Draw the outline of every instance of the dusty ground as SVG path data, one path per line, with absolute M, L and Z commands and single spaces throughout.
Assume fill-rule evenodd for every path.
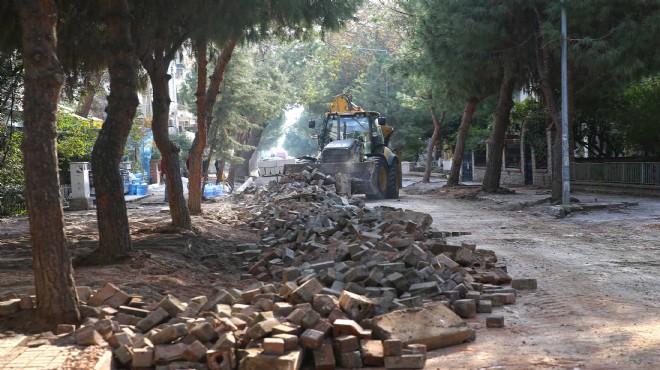
M 660 253 L 660 199 L 628 198 L 589 194 L 574 194 L 582 202 L 594 204 L 620 204 L 624 201 L 639 203 L 635 206 L 600 209 L 573 213 L 562 219 L 556 219 L 546 204 L 534 205 L 548 196 L 547 192 L 537 189 L 516 189 L 516 194 L 486 195 L 475 194 L 475 188 L 467 187 L 450 192 L 440 189 L 441 183 L 435 179 L 428 185 L 414 184 L 415 179 L 409 179 L 409 185 L 399 201 L 370 202 L 427 212 L 432 215 L 437 228 L 450 231 L 470 231 L 472 235 L 448 239 L 453 242 L 470 241 L 482 248 L 493 249 L 514 277 L 539 279 L 539 290 L 521 292 L 516 305 L 496 310 L 505 315 L 506 329 L 486 329 L 484 316 L 468 321 L 478 331 L 475 342 L 430 352 L 427 368 L 454 369 L 466 368 L 547 369 L 557 368 L 616 369 L 660 369 Z M 225 202 L 204 204 L 205 215 L 194 219 L 197 232 L 183 235 L 169 232 L 167 226 L 169 215 L 159 212 L 163 204 L 154 203 L 161 197 L 157 195 L 128 205 L 135 249 L 134 257 L 129 263 L 113 266 L 76 268 L 76 284 L 98 288 L 106 282 L 112 282 L 131 293 L 138 294 L 151 301 L 170 293 L 185 299 L 210 292 L 217 285 L 242 287 L 252 281 L 239 279 L 241 269 L 227 250 L 229 246 L 253 240 L 256 236 L 235 229 L 219 218 L 232 216 L 231 205 Z M 32 284 L 32 277 L 26 217 L 0 219 L 0 296 L 13 292 L 21 293 Z M 65 217 L 73 257 L 83 255 L 95 248 L 95 212 L 66 212 Z M 14 323 L 0 322 L 1 331 L 11 327 Z
M 417 184 L 409 187 L 408 193 L 399 200 L 379 203 L 426 212 L 433 216 L 435 226 L 442 230 L 471 231 L 472 235 L 448 239 L 455 242 L 468 241 L 476 243 L 479 247 L 494 250 L 500 260 L 507 263 L 509 273 L 514 277 L 538 279 L 539 290 L 521 292 L 516 305 L 497 310 L 505 315 L 506 329 L 486 329 L 484 317 L 468 320 L 478 330 L 475 342 L 433 352 L 427 364 L 428 368 L 495 368 L 518 369 L 541 368 L 634 369 L 660 369 L 660 266 L 660 198 L 647 199 L 577 193 L 573 195 L 587 205 L 638 202 L 637 206 L 610 208 L 573 213 L 560 220 L 548 213 L 548 205 L 524 206 L 547 197 L 547 192 L 534 189 L 517 189 L 514 195 L 474 195 L 474 189 L 466 188 L 450 194 L 433 186 Z

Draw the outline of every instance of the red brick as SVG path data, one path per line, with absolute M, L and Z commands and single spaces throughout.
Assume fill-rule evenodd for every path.
M 314 360 L 315 370 L 333 370 L 336 368 L 335 359 L 333 352 L 332 340 L 326 338 L 323 342 L 320 348 L 314 351 Z
M 263 343 L 264 353 L 271 355 L 282 355 L 285 351 L 285 343 L 283 339 L 277 338 L 265 338 Z
M 306 329 L 300 337 L 300 341 L 302 345 L 308 348 L 315 350 L 320 349 L 322 344 L 323 344 L 324 336 L 322 332 L 312 329 Z

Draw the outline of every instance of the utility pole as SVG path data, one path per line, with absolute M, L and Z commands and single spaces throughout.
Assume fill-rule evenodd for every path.
M 570 168 L 569 157 L 568 134 L 568 102 L 567 79 L 567 24 L 566 17 L 565 0 L 562 0 L 561 17 L 562 46 L 561 69 L 562 99 L 562 185 L 562 206 L 570 206 Z

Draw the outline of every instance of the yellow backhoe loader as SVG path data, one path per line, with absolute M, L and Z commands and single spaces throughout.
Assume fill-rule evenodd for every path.
M 311 120 L 308 125 L 310 129 L 316 129 L 318 141 L 318 150 L 317 157 L 300 157 L 296 164 L 284 164 L 284 174 L 300 173 L 308 167 L 315 168 L 326 175 L 334 175 L 340 173 L 350 175 L 352 193 L 365 195 L 370 199 L 398 198 L 402 180 L 400 158 L 389 146 L 390 141 L 394 128 L 386 124 L 386 118 L 376 111 L 366 111 L 351 102 L 348 96 L 343 94 L 335 97 L 332 101 L 323 120 Z

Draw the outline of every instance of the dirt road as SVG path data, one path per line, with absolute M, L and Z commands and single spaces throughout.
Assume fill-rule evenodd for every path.
M 627 198 L 588 194 L 574 194 L 578 199 L 601 203 L 606 202 L 635 201 L 640 205 L 615 209 L 610 208 L 574 213 L 563 219 L 558 219 L 545 212 L 546 206 L 531 207 L 516 212 L 517 205 L 547 196 L 525 189 L 520 195 L 492 196 L 488 199 L 473 200 L 437 198 L 432 190 L 423 195 L 404 194 L 400 200 L 374 203 L 427 212 L 434 218 L 433 226 L 446 231 L 471 231 L 472 235 L 448 239 L 453 242 L 468 241 L 476 243 L 479 248 L 495 250 L 500 261 L 506 262 L 510 274 L 517 278 L 538 278 L 538 290 L 521 292 L 515 305 L 494 309 L 505 316 L 506 327 L 502 329 L 485 329 L 485 316 L 467 321 L 478 331 L 475 342 L 432 352 L 426 368 L 504 368 L 508 369 L 553 368 L 607 369 L 660 369 L 660 234 L 660 199 Z
M 511 369 L 660 369 L 660 199 L 624 198 L 590 194 L 574 194 L 577 198 L 592 205 L 637 202 L 636 206 L 575 212 L 565 219 L 558 219 L 549 213 L 547 205 L 525 206 L 547 197 L 547 192 L 533 189 L 517 189 L 514 195 L 463 196 L 455 199 L 456 193 L 444 194 L 439 181 L 435 179 L 430 185 L 413 185 L 405 189 L 399 201 L 367 202 L 371 205 L 383 204 L 430 213 L 438 229 L 448 231 L 470 231 L 471 235 L 448 239 L 451 243 L 474 242 L 481 248 L 494 250 L 514 277 L 538 279 L 539 290 L 521 292 L 515 305 L 494 309 L 505 316 L 506 327 L 502 329 L 486 329 L 484 315 L 467 321 L 478 332 L 475 342 L 430 352 L 427 369 L 454 369 L 502 368 Z M 160 212 L 161 204 L 152 202 L 162 199 L 161 193 L 129 207 L 135 258 L 124 264 L 100 267 L 76 267 L 76 283 L 98 288 L 111 281 L 129 293 L 142 295 L 147 301 L 154 301 L 169 293 L 183 299 L 210 293 L 212 287 L 218 285 L 242 287 L 252 281 L 240 279 L 239 262 L 232 260 L 227 246 L 259 238 L 255 235 L 240 231 L 221 219 L 231 215 L 232 202 L 206 203 L 204 216 L 194 216 L 195 234 L 180 234 L 167 232 L 168 215 Z M 0 220 L 0 296 L 12 292 L 20 294 L 33 285 L 27 219 L 24 215 Z M 98 238 L 94 211 L 66 212 L 67 232 L 71 244 L 70 251 L 74 257 L 92 251 Z M 3 325 L 23 324 L 14 320 Z M 407 179 L 407 184 L 413 184 L 416 179 Z

